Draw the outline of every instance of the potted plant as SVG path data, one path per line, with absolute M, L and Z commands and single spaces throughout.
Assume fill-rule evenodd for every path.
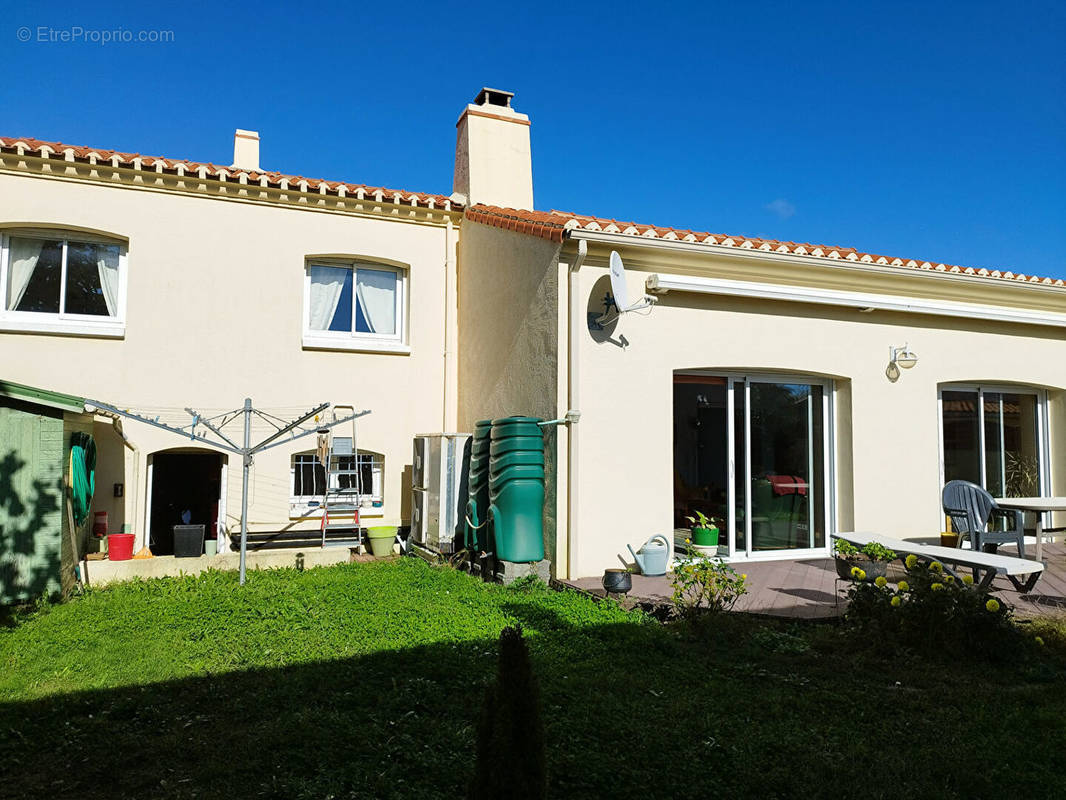
M 691 522 L 691 543 L 699 547 L 717 547 L 719 535 L 718 519 L 707 516 L 697 509 L 692 516 L 685 517 Z
M 895 552 L 876 542 L 869 543 L 860 549 L 853 544 L 843 539 L 836 539 L 834 544 L 835 564 L 838 575 L 844 580 L 862 580 L 873 581 L 886 575 L 887 564 L 897 557 Z

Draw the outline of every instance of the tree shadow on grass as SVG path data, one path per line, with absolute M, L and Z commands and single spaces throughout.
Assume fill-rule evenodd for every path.
M 533 630 L 531 649 L 543 697 L 551 797 L 600 798 L 622 791 L 629 797 L 815 797 L 880 796 L 869 787 L 884 787 L 883 796 L 990 796 L 1007 784 L 1027 798 L 1053 796 L 1058 751 L 1053 744 L 1066 707 L 1060 685 L 1039 686 L 1005 695 L 982 694 L 972 679 L 960 680 L 959 697 L 951 697 L 951 683 L 901 692 L 890 671 L 871 670 L 856 678 L 857 704 L 841 698 L 842 662 L 828 663 L 816 653 L 793 655 L 758 652 L 741 619 L 721 620 L 722 633 L 708 638 L 678 636 L 661 626 L 620 624 L 580 627 L 516 598 L 506 610 Z M 0 798 L 405 798 L 462 797 L 473 771 L 475 728 L 485 684 L 496 672 L 496 640 L 479 639 L 383 652 L 331 661 L 201 676 L 163 683 L 60 695 L 35 701 L 0 704 Z M 952 759 L 945 763 L 937 746 L 945 729 L 953 731 Z M 978 741 L 1005 743 L 991 764 Z M 1039 734 L 1024 742 L 1014 734 L 1024 722 Z M 1047 702 L 1035 718 L 1028 703 L 1039 696 Z M 848 777 L 859 763 L 862 780 Z

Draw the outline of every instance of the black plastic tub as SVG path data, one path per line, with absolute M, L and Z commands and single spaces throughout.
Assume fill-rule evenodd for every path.
M 174 546 L 174 557 L 179 558 L 198 558 L 204 553 L 204 543 L 205 525 L 200 525 L 179 525 L 173 526 Z

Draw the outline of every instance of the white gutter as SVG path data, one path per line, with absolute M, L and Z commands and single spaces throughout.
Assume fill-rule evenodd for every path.
M 588 250 L 588 242 L 580 239 L 577 243 L 577 254 L 570 266 L 568 300 L 569 305 L 568 416 L 575 413 L 580 414 L 579 359 L 580 334 L 583 321 L 580 303 L 579 271 L 585 260 Z M 577 557 L 578 484 L 579 424 L 569 424 L 568 429 L 568 460 L 567 464 L 568 504 L 568 540 L 567 577 L 575 577 L 574 568 Z
M 994 321 L 1066 328 L 1066 313 L 1060 313 L 900 296 L 810 288 L 805 287 L 726 279 L 660 275 L 652 274 L 646 280 L 647 291 L 658 294 L 675 291 L 760 299 L 766 299 L 854 308 L 861 310 L 884 310 L 964 318 L 977 321 Z
M 567 238 L 599 243 L 616 248 L 641 248 L 689 253 L 695 255 L 722 256 L 809 267 L 815 265 L 831 269 L 896 276 L 909 276 L 945 281 L 970 283 L 988 287 L 1016 288 L 1066 296 L 1066 288 L 1047 284 L 975 275 L 967 275 L 956 272 L 901 266 L 885 265 L 849 259 L 775 252 L 739 246 L 712 245 L 696 242 L 577 229 L 566 231 Z

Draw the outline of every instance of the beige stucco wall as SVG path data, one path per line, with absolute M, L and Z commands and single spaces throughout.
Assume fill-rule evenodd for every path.
M 400 524 L 411 454 L 411 436 L 416 432 L 453 429 L 456 421 L 446 415 L 446 401 L 454 407 L 455 386 L 445 387 L 446 272 L 455 265 L 456 234 L 445 229 L 449 216 L 439 211 L 430 219 L 407 208 L 398 219 L 382 216 L 334 213 L 67 180 L 0 173 L 0 225 L 55 226 L 106 232 L 128 240 L 128 299 L 125 338 L 118 340 L 65 336 L 0 333 L 0 375 L 13 381 L 107 401 L 132 409 L 154 410 L 166 421 L 182 421 L 185 405 L 204 410 L 235 409 L 249 396 L 257 407 L 280 410 L 282 417 L 322 402 L 349 403 L 372 412 L 358 424 L 358 446 L 385 455 L 384 505 L 375 521 Z M 305 257 L 314 254 L 350 255 L 402 265 L 408 269 L 408 355 L 307 350 L 301 346 Z M 290 455 L 314 447 L 310 438 L 260 454 L 254 464 L 249 518 L 252 530 L 274 530 L 297 523 L 289 517 Z M 110 497 L 112 485 L 124 477 L 128 493 L 134 491 L 134 464 L 109 432 L 98 427 L 103 455 L 98 505 L 111 511 L 114 531 L 120 529 L 127 505 Z M 148 457 L 154 452 L 192 443 L 139 423 L 127 422 L 126 433 L 140 447 L 137 532 L 143 530 Z M 227 524 L 236 526 L 240 508 L 240 463 L 236 456 L 229 458 Z M 240 437 L 239 423 L 226 429 Z
M 476 420 L 521 414 L 550 419 L 556 418 L 558 381 L 559 315 L 558 245 L 544 240 L 469 222 L 463 225 L 460 247 L 459 296 L 459 427 L 470 432 Z M 557 432 L 551 427 L 545 432 L 547 489 L 546 496 L 545 529 L 546 555 L 554 561 L 556 522 L 554 477 L 557 470 Z
M 719 297 L 674 292 L 664 295 L 649 315 L 623 317 L 613 338 L 625 337 L 627 347 L 593 340 L 585 330 L 580 333 L 580 458 L 573 479 L 581 500 L 570 547 L 571 576 L 592 575 L 613 564 L 627 543 L 638 545 L 654 533 L 669 533 L 673 526 L 672 378 L 676 370 L 697 368 L 743 373 L 783 372 L 836 379 L 836 509 L 839 530 L 859 529 L 906 537 L 935 535 L 941 528 L 937 385 L 950 382 L 1002 383 L 1050 387 L 1050 428 L 1053 486 L 1061 495 L 1066 477 L 1066 411 L 1060 390 L 1066 385 L 1066 330 L 927 316 Z M 646 276 L 653 272 L 756 278 L 756 266 L 705 257 L 701 266 L 672 264 L 670 254 L 621 249 L 627 264 L 630 296 L 641 297 Z M 885 376 L 889 347 L 906 343 L 919 355 L 919 363 L 893 383 Z M 580 301 L 584 305 L 596 280 L 605 275 L 607 248 L 590 248 L 590 257 L 580 272 Z M 900 286 L 930 296 L 975 297 L 954 283 L 920 283 L 907 278 Z M 1034 294 L 1034 305 L 1066 312 L 1066 294 Z M 864 279 L 860 276 L 840 280 L 838 287 L 858 288 Z M 1019 303 L 1010 286 L 1002 294 Z

